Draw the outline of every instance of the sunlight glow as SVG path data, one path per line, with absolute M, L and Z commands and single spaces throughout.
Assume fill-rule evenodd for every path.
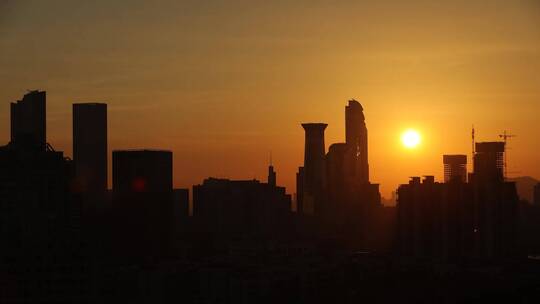
M 421 142 L 421 138 L 420 133 L 415 130 L 409 129 L 402 134 L 401 139 L 402 142 L 405 147 L 409 149 L 413 149 L 417 147 L 420 143 Z

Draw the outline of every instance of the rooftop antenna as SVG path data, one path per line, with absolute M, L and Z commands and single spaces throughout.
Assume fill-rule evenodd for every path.
M 508 171 L 507 158 L 508 160 L 507 153 L 508 155 L 507 148 L 507 144 L 508 140 L 514 137 L 516 137 L 516 135 L 508 134 L 506 130 L 505 131 L 504 129 L 503 134 L 499 134 L 499 137 L 502 138 L 505 144 L 504 147 L 504 178 L 506 179 L 508 176 Z
M 271 149 L 269 155 L 269 165 L 272 166 L 273 166 L 272 153 Z

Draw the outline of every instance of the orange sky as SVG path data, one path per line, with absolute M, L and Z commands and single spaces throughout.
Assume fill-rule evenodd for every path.
M 409 176 L 430 174 L 442 178 L 442 153 L 470 153 L 470 127 L 475 124 L 479 140 L 495 140 L 504 128 L 519 136 L 511 141 L 509 158 L 511 175 L 529 175 L 540 178 L 540 17 L 540 2 L 534 0 L 448 1 L 372 1 L 368 4 L 360 1 L 252 1 L 86 1 L 0 1 L 0 107 L 0 143 L 9 141 L 9 102 L 19 99 L 27 89 L 42 89 L 48 92 L 48 141 L 57 149 L 71 155 L 71 103 L 96 101 L 109 103 L 109 148 L 164 148 L 174 151 L 174 178 L 176 186 L 188 187 L 209 176 L 265 179 L 269 150 L 271 150 L 280 183 L 293 193 L 296 168 L 303 163 L 303 131 L 299 123 L 308 121 L 327 122 L 326 144 L 344 141 L 344 107 L 349 98 L 357 98 L 365 108 L 369 139 L 371 181 L 380 183 L 385 197 Z M 421 148 L 405 150 L 399 142 L 401 131 L 413 127 L 424 135 Z

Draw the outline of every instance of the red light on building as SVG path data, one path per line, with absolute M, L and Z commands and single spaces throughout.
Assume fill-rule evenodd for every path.
M 133 191 L 136 192 L 144 192 L 146 189 L 146 181 L 142 178 L 137 178 L 133 181 L 132 185 Z

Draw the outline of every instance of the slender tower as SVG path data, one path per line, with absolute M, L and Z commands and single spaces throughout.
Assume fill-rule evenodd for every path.
M 355 163 L 354 168 L 354 176 L 357 181 L 363 183 L 369 182 L 368 146 L 367 134 L 367 130 L 365 122 L 365 118 L 363 112 L 363 108 L 359 102 L 353 99 L 348 101 L 348 104 L 345 109 L 345 117 L 346 143 L 349 148 L 351 153 L 354 153 L 353 158 Z

